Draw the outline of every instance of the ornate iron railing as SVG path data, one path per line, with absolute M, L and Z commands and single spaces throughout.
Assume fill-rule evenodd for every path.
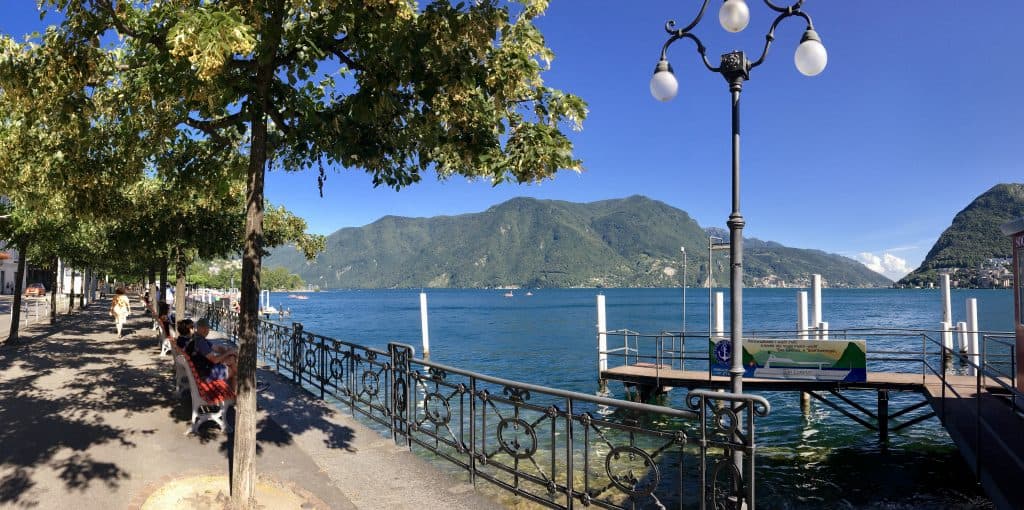
M 275 371 L 323 398 L 335 400 L 387 429 L 397 442 L 426 450 L 466 471 L 472 482 L 483 479 L 518 496 L 547 507 L 569 509 L 580 505 L 614 509 L 653 508 L 755 508 L 755 418 L 769 414 L 770 406 L 764 397 L 698 390 L 689 391 L 684 410 L 600 397 L 493 377 L 415 357 L 412 346 L 390 342 L 386 351 L 306 332 L 301 324 L 283 325 L 261 320 L 257 328 L 257 356 Z M 194 317 L 209 317 L 212 327 L 233 337 L 238 316 L 233 311 L 190 300 L 189 309 Z

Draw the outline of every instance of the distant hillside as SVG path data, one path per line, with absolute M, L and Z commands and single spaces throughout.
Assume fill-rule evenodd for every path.
M 929 283 L 935 283 L 942 272 L 963 272 L 962 281 L 964 286 L 978 286 L 980 266 L 989 259 L 1009 258 L 1013 255 L 1010 240 L 1000 232 L 999 225 L 1024 214 L 1024 184 L 998 184 L 975 199 L 954 217 L 951 225 L 940 236 L 920 266 L 898 283 L 915 286 L 925 286 Z
M 686 246 L 688 260 L 687 285 L 702 286 L 708 277 L 707 234 L 686 212 L 644 197 L 637 196 L 585 204 L 518 197 L 478 213 L 428 218 L 385 217 L 365 227 L 341 229 L 327 237 L 327 250 L 309 264 L 292 248 L 275 249 L 268 263 L 284 266 L 308 282 L 325 288 L 492 287 L 643 287 L 676 286 L 681 282 L 682 264 L 680 246 Z M 808 285 L 811 273 L 821 273 L 830 286 L 884 286 L 892 283 L 854 260 L 814 250 L 801 250 L 751 239 L 746 242 L 746 284 L 756 286 L 778 283 Z M 716 285 L 728 284 L 726 254 L 715 254 L 714 277 Z

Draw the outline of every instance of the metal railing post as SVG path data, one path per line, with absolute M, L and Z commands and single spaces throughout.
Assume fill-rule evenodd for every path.
M 477 393 L 476 386 L 476 377 L 470 377 L 469 385 L 470 405 L 470 443 L 469 448 L 470 460 L 469 464 L 470 468 L 470 480 L 475 488 L 477 475 L 477 442 L 476 437 L 477 429 L 476 424 L 477 420 L 476 415 L 476 397 Z
M 356 382 L 355 373 L 356 364 L 355 355 L 355 347 L 350 345 L 349 350 L 348 362 L 349 366 L 348 375 L 348 389 L 350 405 L 350 411 L 353 417 L 355 415 L 356 397 L 355 386 Z
M 567 509 L 572 510 L 574 502 L 574 465 L 573 446 L 575 442 L 573 426 L 573 407 L 571 398 L 566 398 L 566 414 L 565 418 L 566 424 L 566 485 L 567 489 L 566 494 Z
M 327 372 L 326 353 L 327 349 L 326 344 L 326 340 L 322 337 L 318 337 L 319 357 L 319 362 L 318 379 L 321 399 L 325 398 L 325 384 Z
M 303 332 L 303 325 L 297 322 L 293 322 L 293 329 L 291 339 L 291 369 L 293 381 L 301 386 L 301 375 L 302 369 L 301 365 L 303 346 L 302 338 Z
M 398 435 L 404 435 L 406 439 L 406 444 L 411 450 L 412 444 L 412 402 L 410 396 L 410 390 L 417 383 L 412 376 L 411 361 L 413 354 L 413 348 L 408 345 L 391 342 L 388 345 L 388 354 L 390 358 L 388 373 L 389 392 L 388 403 L 389 413 L 391 418 L 390 422 L 393 438 L 397 443 Z

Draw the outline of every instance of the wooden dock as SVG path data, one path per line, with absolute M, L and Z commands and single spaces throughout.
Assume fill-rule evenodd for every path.
M 743 391 L 789 391 L 807 394 L 872 430 L 878 430 L 881 441 L 887 440 L 888 434 L 935 416 L 939 418 L 989 496 L 999 509 L 1024 509 L 1024 430 L 1024 418 L 1015 412 L 1008 396 L 1002 395 L 1000 386 L 989 379 L 978 393 L 978 380 L 972 376 L 947 375 L 945 385 L 939 376 L 931 374 L 893 373 L 867 373 L 867 380 L 863 382 L 820 381 L 743 378 Z M 601 370 L 600 377 L 604 380 L 614 380 L 642 389 L 641 393 L 661 392 L 671 388 L 729 388 L 730 382 L 727 376 L 712 376 L 706 371 L 679 370 L 647 363 Z M 888 410 L 888 394 L 892 391 L 921 393 L 924 400 L 920 403 L 892 413 Z M 878 394 L 878 407 L 876 413 L 842 395 L 843 390 L 875 390 Z M 929 404 L 934 412 L 889 427 L 892 420 Z M 820 396 L 819 392 L 828 392 L 856 409 L 846 409 Z
M 813 381 L 753 378 L 743 377 L 744 389 L 766 391 L 826 391 L 834 389 L 881 389 L 893 391 L 914 391 L 924 393 L 930 389 L 941 395 L 941 382 L 938 377 L 930 374 L 892 373 L 868 373 L 866 382 Z M 698 388 L 729 388 L 729 378 L 725 376 L 710 376 L 707 371 L 696 371 L 680 370 L 663 367 L 656 367 L 652 364 L 638 364 L 612 368 L 601 372 L 601 378 L 605 380 L 617 380 L 625 383 L 661 387 Z M 974 388 L 976 378 L 967 376 L 951 376 L 946 378 L 952 385 Z

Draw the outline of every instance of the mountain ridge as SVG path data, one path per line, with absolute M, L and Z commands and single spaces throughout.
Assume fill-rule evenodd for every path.
M 995 286 L 992 281 L 1007 273 L 999 267 L 985 267 L 990 259 L 1006 259 L 1012 256 L 1011 242 L 999 229 L 1001 224 L 1024 215 L 1024 184 L 1014 183 L 1000 183 L 981 194 L 954 216 L 950 226 L 945 229 L 933 245 L 919 267 L 900 280 L 898 284 L 913 286 L 937 285 L 939 275 L 946 272 L 954 274 L 954 280 L 962 287 L 982 287 Z
M 283 266 L 321 288 L 510 287 L 667 287 L 680 285 L 683 267 L 679 247 L 687 248 L 687 285 L 699 286 L 708 282 L 707 238 L 706 230 L 684 211 L 638 194 L 624 198 L 582 203 L 519 197 L 494 205 L 481 212 L 421 218 L 386 215 L 363 227 L 344 227 L 327 236 L 327 250 L 309 264 L 290 247 L 273 250 L 270 263 Z M 745 282 L 751 286 L 806 286 L 812 273 L 821 273 L 829 286 L 886 286 L 892 282 L 850 259 L 821 251 L 785 247 L 776 243 L 745 237 Z M 715 285 L 727 284 L 728 255 L 717 253 L 711 266 Z

